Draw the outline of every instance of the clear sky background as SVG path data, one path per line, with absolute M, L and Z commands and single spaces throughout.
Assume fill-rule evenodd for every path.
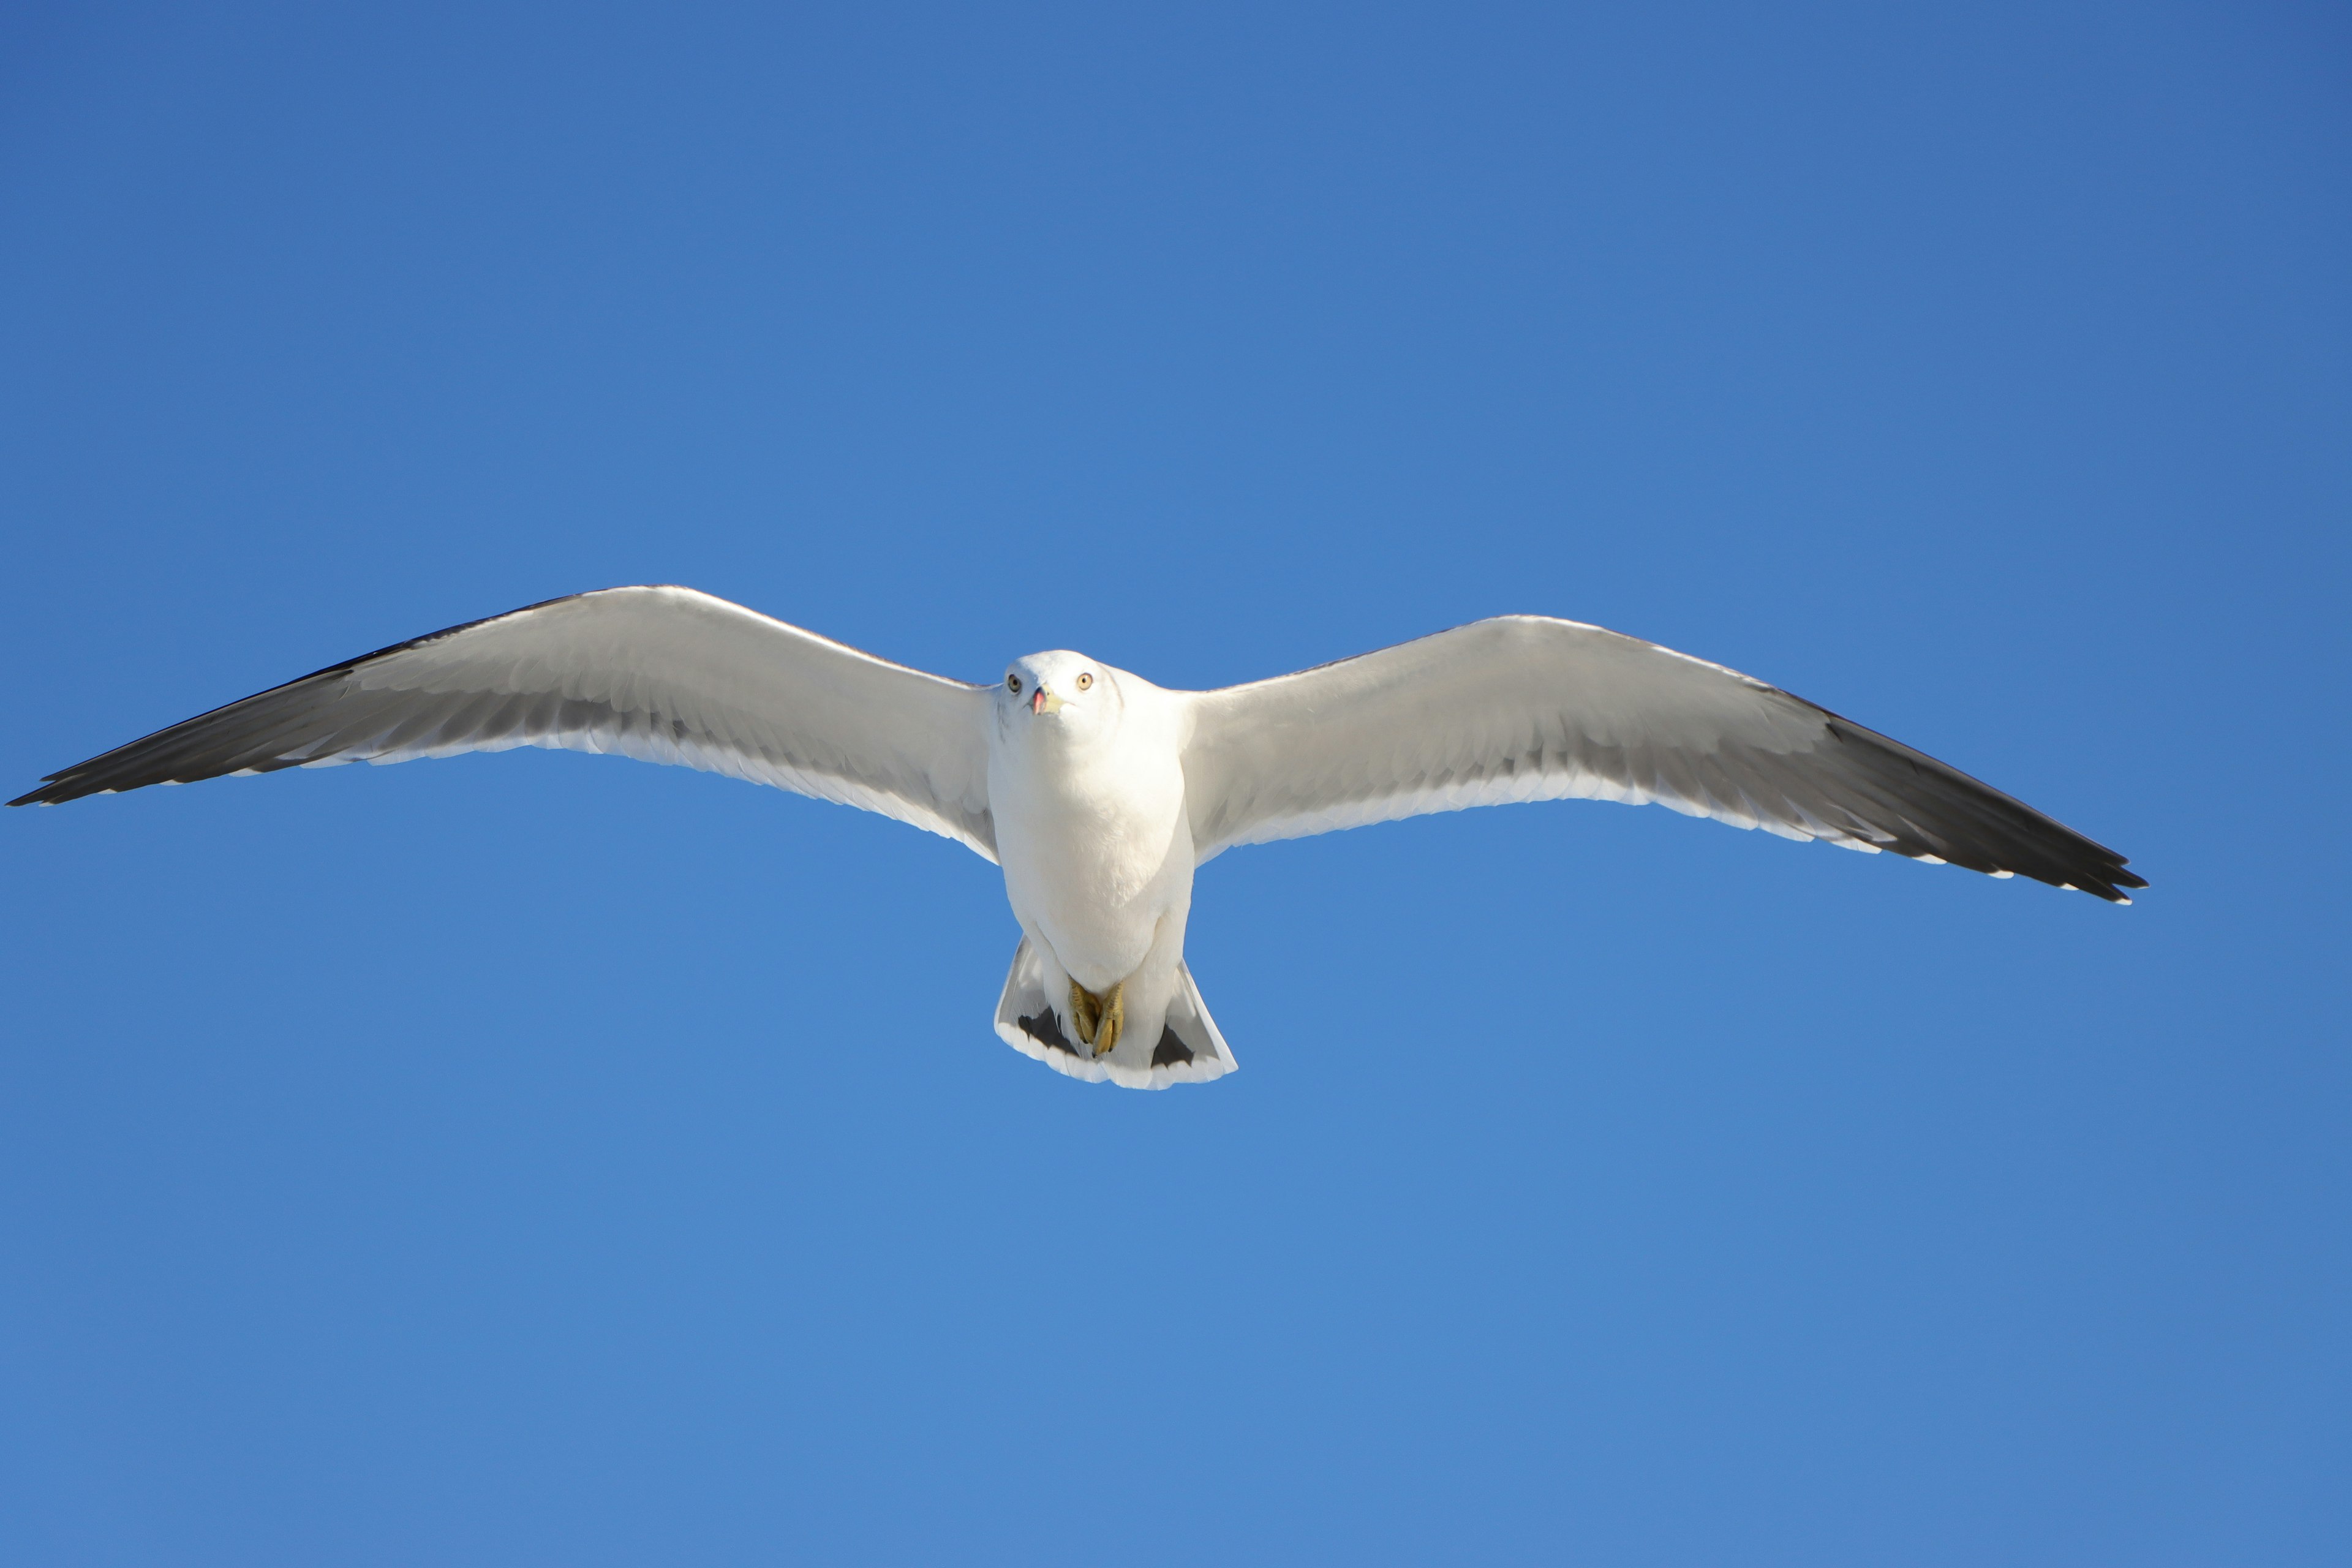
M 0 816 L 0 1557 L 13 1564 L 852 1563 L 2339 1563 L 2352 1559 L 2352 1089 L 2345 1020 L 2346 535 L 2352 464 L 2352 27 L 2329 5 L 2037 4 L 1895 16 L 1884 6 L 913 8 L 14 5 L 0 12 L 0 605 L 5 787 L 344 656 L 553 595 L 622 583 L 685 582 L 909 664 L 984 680 L 1019 652 L 1069 646 L 1180 687 L 1256 679 L 1507 610 L 1589 619 L 1744 668 L 1949 760 L 2124 851 L 2155 884 L 2135 908 L 1595 803 L 1483 811 L 1234 852 L 1201 876 L 1190 958 L 1244 1070 L 1219 1085 L 1144 1096 L 1063 1080 L 997 1042 L 989 1018 L 1017 933 L 993 869 L 944 839 L 719 777 L 538 752 L 233 781 Z

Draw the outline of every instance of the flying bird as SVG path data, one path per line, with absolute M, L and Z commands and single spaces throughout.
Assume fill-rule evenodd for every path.
M 1171 690 L 1075 651 L 1029 654 L 982 686 L 896 665 L 697 590 L 631 585 L 559 598 L 389 647 L 207 712 L 53 774 L 15 806 L 233 774 L 534 746 L 612 753 L 708 770 L 877 812 L 955 840 L 999 866 L 1022 934 L 994 1016 L 997 1034 L 1018 1050 L 1072 1077 L 1141 1089 L 1215 1079 L 1236 1066 L 1182 956 L 1195 868 L 1230 847 L 1470 806 L 1573 797 L 1656 804 L 1735 826 L 2078 889 L 2120 904 L 2145 883 L 2119 856 L 2016 800 L 1909 747 L 1740 672 L 1593 626 L 1534 616 L 1503 616 L 1273 679 L 1208 691 Z

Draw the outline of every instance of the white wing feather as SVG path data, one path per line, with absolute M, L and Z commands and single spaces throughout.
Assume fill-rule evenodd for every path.
M 49 804 L 96 793 L 288 767 L 393 762 L 526 745 L 619 754 L 711 771 L 877 812 L 958 840 L 993 860 L 993 836 L 986 795 L 986 689 L 894 665 L 715 597 L 678 586 L 614 588 L 556 600 L 447 630 L 350 661 L 194 718 L 58 773 L 16 804 Z
M 1192 723 L 1185 760 L 1192 830 L 1202 861 L 1228 847 L 1475 805 L 1575 797 L 1656 804 L 1748 828 L 2030 877 L 2124 902 L 2118 888 L 2146 886 L 2114 853 L 1936 760 L 1746 675 L 1599 627 L 1538 616 L 1503 616 L 1265 682 L 1189 695 Z

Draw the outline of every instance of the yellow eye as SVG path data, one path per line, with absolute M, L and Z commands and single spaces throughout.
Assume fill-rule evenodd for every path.
M 1006 680 L 1007 689 L 1012 694 L 1018 695 L 1022 689 L 1022 682 L 1020 677 L 1016 674 L 1009 674 Z
M 1082 691 L 1088 689 L 1094 681 L 1091 673 L 1083 672 L 1077 676 L 1076 682 L 1076 689 Z

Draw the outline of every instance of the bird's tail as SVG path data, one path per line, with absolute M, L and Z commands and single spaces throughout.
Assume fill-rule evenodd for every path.
M 1016 950 L 996 1012 L 996 1030 L 1001 1038 L 1024 1054 L 1071 1077 L 1138 1089 L 1161 1089 L 1176 1083 L 1210 1081 L 1235 1068 L 1232 1053 L 1202 1001 L 1189 970 L 1180 960 L 1176 971 L 1176 987 L 1156 1038 L 1146 1040 L 1139 1030 L 1124 1035 L 1112 1053 L 1097 1058 L 1078 1038 L 1067 1016 L 1068 999 L 1048 997 L 1045 964 L 1025 934 Z

